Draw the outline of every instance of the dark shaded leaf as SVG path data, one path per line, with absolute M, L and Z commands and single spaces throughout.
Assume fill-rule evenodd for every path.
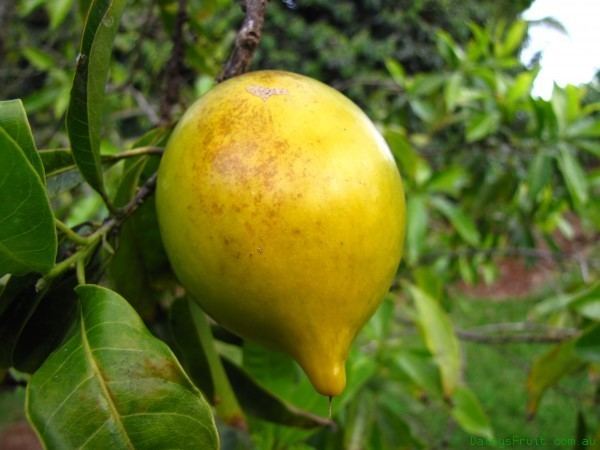
M 84 178 L 98 192 L 104 195 L 104 185 L 100 160 L 99 147 L 105 84 L 108 72 L 112 45 L 125 4 L 125 0 L 94 0 L 90 6 L 82 38 L 66 121 L 67 130 L 71 144 L 74 159 Z
M 587 331 L 580 337 L 577 340 L 575 344 L 575 350 L 578 356 L 587 361 L 595 363 L 600 363 L 600 325 L 596 324 Z

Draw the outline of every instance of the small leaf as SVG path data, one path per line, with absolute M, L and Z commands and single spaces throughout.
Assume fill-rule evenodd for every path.
M 44 180 L 44 170 L 39 156 L 37 153 L 36 147 L 32 133 L 23 104 L 21 100 L 0 101 L 0 127 L 4 129 L 8 135 L 12 138 L 21 149 L 41 179 Z
M 406 75 L 405 71 L 403 67 L 400 63 L 393 59 L 387 58 L 385 61 L 385 65 L 393 80 L 400 86 L 404 86 L 406 79 Z
M 539 303 L 533 308 L 532 313 L 535 316 L 541 316 L 550 314 L 568 307 L 572 307 L 576 309 L 592 302 L 597 302 L 600 298 L 600 282 L 596 282 L 591 285 L 584 287 L 568 294 L 562 293 L 556 296 L 551 297 Z
M 538 193 L 544 188 L 549 181 L 552 173 L 552 159 L 548 153 L 542 150 L 538 150 L 529 168 L 528 178 L 529 190 L 529 194 L 532 199 L 537 198 Z
M 429 354 L 420 353 L 413 351 L 404 350 L 398 354 L 396 358 L 393 358 L 393 362 L 418 386 L 430 395 L 434 397 L 442 397 L 442 387 L 440 377 L 440 373 L 437 368 L 433 363 Z
M 475 246 L 479 244 L 480 240 L 480 235 L 473 221 L 457 206 L 440 197 L 431 197 L 431 204 L 448 219 L 462 238 L 471 245 Z
M 70 171 L 76 168 L 71 151 L 68 149 L 50 149 L 48 150 L 41 150 L 38 152 L 41 158 L 45 170 L 46 176 L 48 178 Z
M 461 362 L 459 344 L 451 322 L 447 314 L 441 307 L 437 301 L 433 299 L 422 290 L 414 285 L 407 285 L 416 306 L 418 317 L 418 322 L 427 347 L 432 354 L 441 372 L 443 390 L 446 397 L 451 398 L 454 391 L 459 384 Z
M 458 195 L 462 187 L 467 184 L 469 180 L 469 176 L 466 170 L 461 166 L 455 165 L 453 166 L 449 166 L 435 173 L 426 185 L 427 192 L 438 192 L 453 195 Z
M 580 165 L 576 157 L 572 148 L 562 145 L 559 150 L 558 160 L 558 164 L 572 199 L 576 206 L 581 206 L 588 202 L 588 187 L 585 173 L 583 169 Z
M 563 376 L 576 370 L 581 366 L 581 362 L 577 357 L 574 351 L 574 341 L 566 341 L 556 346 L 535 360 L 528 376 L 527 385 L 528 397 L 527 410 L 530 417 L 533 417 L 537 411 L 539 403 L 545 391 L 550 387 L 556 384 Z
M 87 182 L 100 193 L 104 195 L 104 185 L 99 155 L 100 133 L 102 118 L 102 107 L 105 95 L 105 84 L 108 73 L 112 45 L 125 4 L 125 0 L 116 0 L 109 2 L 101 0 L 94 0 L 90 6 L 82 38 L 66 121 L 67 129 L 75 161 Z
M 515 21 L 509 29 L 504 40 L 499 48 L 497 52 L 497 56 L 501 57 L 505 57 L 513 55 L 514 53 L 522 43 L 528 28 L 527 21 L 519 20 Z
M 33 66 L 37 69 L 43 71 L 48 71 L 54 66 L 55 62 L 51 56 L 44 52 L 36 48 L 32 47 L 27 47 L 23 49 L 23 54 L 28 61 Z
M 62 24 L 66 17 L 73 4 L 73 0 L 55 0 L 50 2 L 46 2 L 46 7 L 48 11 L 50 18 L 50 29 L 55 30 Z
M 29 272 L 44 273 L 54 265 L 57 243 L 54 219 L 42 180 L 17 143 L 0 127 L 0 166 L 3 170 L 0 174 L 0 277 L 6 273 L 21 274 Z
M 454 72 L 448 79 L 445 86 L 444 95 L 446 106 L 447 111 L 452 112 L 458 103 L 461 91 L 461 86 L 463 81 L 462 76 L 459 72 Z
M 600 325 L 597 324 L 593 326 L 580 337 L 577 340 L 575 344 L 575 351 L 580 358 L 593 363 L 600 363 Z
M 461 427 L 462 429 L 471 434 L 479 436 L 488 439 L 493 439 L 493 432 L 489 418 L 483 409 L 476 395 L 467 386 L 459 386 L 454 393 L 452 400 L 453 404 L 451 412 L 452 416 Z
M 446 76 L 441 74 L 418 74 L 413 78 L 409 84 L 408 89 L 408 93 L 417 97 L 424 96 L 431 94 L 441 88 L 446 80 Z
M 500 118 L 498 114 L 485 112 L 487 113 L 476 113 L 467 120 L 466 127 L 466 138 L 467 142 L 474 142 L 482 139 L 496 132 L 500 124 Z
M 407 258 L 409 262 L 414 263 L 418 260 L 424 247 L 427 230 L 428 217 L 425 200 L 422 196 L 415 195 L 408 197 L 407 208 L 407 234 L 406 238 L 407 254 Z
M 600 120 L 591 117 L 587 117 L 577 121 L 573 123 L 567 128 L 565 133 L 567 137 L 578 138 L 596 138 L 600 137 Z
M 150 334 L 140 319 L 123 298 L 107 289 L 92 284 L 76 288 L 81 303 L 78 324 L 69 340 L 48 358 L 44 364 L 33 376 L 28 386 L 27 412 L 30 420 L 48 450 L 67 448 L 124 448 L 147 449 L 164 448 L 195 449 L 219 449 L 218 438 L 210 407 L 189 379 L 168 347 Z

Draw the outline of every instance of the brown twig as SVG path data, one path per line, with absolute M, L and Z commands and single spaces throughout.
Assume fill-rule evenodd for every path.
M 180 84 L 182 75 L 184 52 L 184 41 L 183 30 L 187 17 L 186 8 L 187 4 L 186 0 L 178 0 L 178 9 L 172 38 L 173 46 L 171 57 L 168 62 L 165 73 L 166 85 L 165 93 L 160 104 L 160 115 L 163 123 L 171 123 L 171 116 L 172 106 L 179 101 Z
M 260 41 L 264 22 L 264 17 L 268 0 L 242 0 L 242 7 L 245 13 L 245 17 L 236 37 L 233 50 L 221 73 L 217 78 L 218 83 L 246 72 Z
M 524 322 L 506 323 L 490 324 L 467 330 L 456 329 L 456 334 L 461 340 L 484 344 L 534 343 L 541 343 L 545 344 L 558 343 L 571 339 L 579 335 L 580 331 L 575 329 L 550 327 L 539 324 Z

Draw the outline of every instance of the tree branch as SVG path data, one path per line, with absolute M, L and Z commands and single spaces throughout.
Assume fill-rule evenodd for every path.
M 216 79 L 220 82 L 246 72 L 250 64 L 252 58 L 257 48 L 261 38 L 264 21 L 264 17 L 268 0 L 242 0 L 242 7 L 245 13 L 245 17 L 236 37 L 233 50 L 220 75 Z
M 187 5 L 187 0 L 179 0 L 177 14 L 173 34 L 173 47 L 170 60 L 169 59 L 165 73 L 166 85 L 165 94 L 162 99 L 160 106 L 160 115 L 163 123 L 170 123 L 172 106 L 179 102 L 180 83 L 182 76 L 183 61 L 184 55 L 184 45 L 183 28 L 187 19 L 186 7 Z
M 502 323 L 486 325 L 466 330 L 456 329 L 456 334 L 461 340 L 485 344 L 531 343 L 559 343 L 575 337 L 579 335 L 580 331 L 576 329 L 550 327 L 545 325 L 526 322 L 518 322 L 516 323 Z

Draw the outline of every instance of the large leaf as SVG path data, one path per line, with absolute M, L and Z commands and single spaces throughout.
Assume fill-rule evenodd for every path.
M 478 245 L 480 240 L 480 235 L 472 219 L 464 213 L 460 207 L 455 205 L 440 197 L 433 197 L 431 200 L 432 205 L 449 220 L 461 237 L 468 243 L 474 246 Z
M 529 374 L 527 382 L 528 399 L 527 406 L 527 410 L 530 417 L 533 417 L 537 411 L 539 403 L 545 391 L 550 387 L 554 385 L 565 375 L 579 368 L 581 363 L 574 351 L 574 341 L 567 341 L 556 346 L 534 361 Z
M 493 432 L 490 421 L 482 407 L 476 395 L 470 389 L 465 386 L 459 386 L 454 393 L 452 400 L 453 405 L 451 412 L 452 416 L 461 427 L 469 433 L 489 439 L 493 439 Z
M 460 380 L 460 372 L 461 364 L 459 344 L 450 319 L 439 303 L 419 288 L 413 285 L 408 285 L 410 293 L 414 300 L 418 315 L 418 323 L 422 332 L 426 346 L 432 354 L 440 370 L 442 378 L 442 384 L 445 396 L 450 399 Z
M 102 114 L 102 107 L 105 95 L 105 84 L 108 72 L 112 45 L 125 4 L 125 0 L 94 0 L 90 7 L 83 33 L 66 121 L 67 129 L 72 148 L 74 159 L 86 181 L 100 193 L 104 195 L 104 186 L 100 160 L 99 149 Z
M 23 104 L 21 100 L 0 101 L 0 127 L 4 129 L 7 133 L 17 144 L 21 149 L 31 164 L 42 180 L 44 179 L 44 171 L 41 160 L 37 152 L 33 136 L 26 114 Z
M 47 449 L 104 449 L 108 448 L 141 449 L 173 448 L 184 449 L 215 449 L 219 447 L 216 429 L 209 406 L 185 373 L 168 347 L 150 334 L 139 317 L 123 298 L 110 290 L 94 285 L 83 285 L 76 289 L 81 302 L 78 324 L 69 340 L 48 358 L 44 364 L 33 376 L 28 386 L 27 413 Z
M 0 277 L 6 273 L 21 274 L 29 272 L 45 272 L 53 266 L 55 260 L 57 241 L 53 216 L 42 180 L 15 140 L 10 137 L 4 129 L 0 128 L 0 191 Z

